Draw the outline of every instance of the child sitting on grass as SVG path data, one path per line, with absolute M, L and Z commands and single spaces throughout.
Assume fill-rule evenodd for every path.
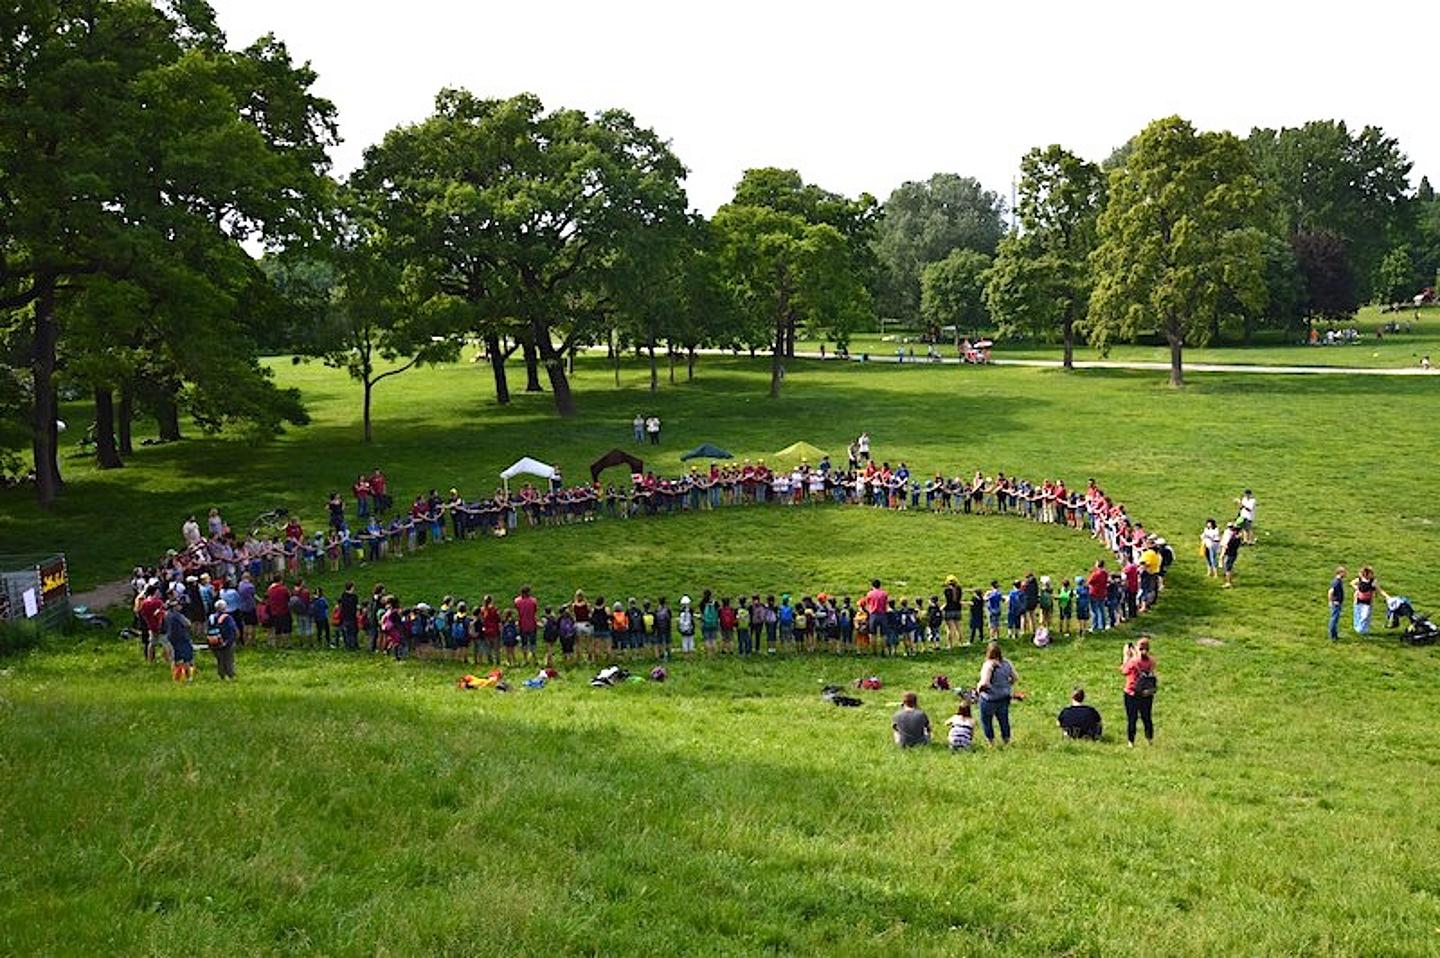
M 973 743 L 975 724 L 971 714 L 971 705 L 963 699 L 958 702 L 955 714 L 948 719 L 946 723 L 949 728 L 948 740 L 951 751 L 969 750 Z

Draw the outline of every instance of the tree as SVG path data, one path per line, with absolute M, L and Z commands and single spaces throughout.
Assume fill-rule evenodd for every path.
M 854 273 L 850 249 L 842 233 L 829 223 L 809 223 L 800 215 L 761 206 L 729 204 L 718 210 L 713 221 L 717 235 L 720 265 L 744 325 L 756 331 L 769 329 L 772 355 L 770 397 L 778 397 L 783 376 L 783 360 L 797 324 L 810 323 L 817 327 L 848 328 L 872 307 L 868 292 Z
M 1183 386 L 1183 349 L 1187 343 L 1203 344 L 1213 335 L 1215 318 L 1227 293 L 1250 308 L 1264 308 L 1263 233 L 1253 225 L 1260 198 L 1260 187 L 1242 143 L 1230 133 L 1197 133 L 1187 121 L 1174 116 L 1153 122 L 1140 133 L 1124 166 L 1110 173 L 1108 201 L 1097 222 L 1099 243 L 1091 259 L 1096 281 L 1084 329 L 1103 351 L 1113 339 L 1157 327 L 1164 333 L 1171 352 L 1170 385 Z
M 922 270 L 928 264 L 940 261 L 957 249 L 970 249 L 994 256 L 1004 231 L 1004 202 L 998 194 L 984 189 L 977 180 L 955 174 L 937 173 L 924 182 L 906 182 L 892 192 L 885 202 L 878 220 L 875 249 L 884 270 L 880 304 L 884 315 L 911 322 L 920 318 Z
M 96 276 L 138 283 L 150 289 L 191 285 L 190 272 L 209 267 L 231 271 L 234 261 L 214 254 L 214 244 L 256 236 L 278 243 L 307 229 L 325 192 L 326 148 L 335 141 L 333 106 L 309 93 L 314 73 L 292 64 L 283 45 L 268 37 L 241 51 L 229 51 L 204 0 L 158 5 L 130 2 L 10 4 L 0 15 L 0 160 L 0 313 L 14 340 L 23 341 L 31 378 L 33 451 L 38 501 L 51 505 L 61 485 L 56 448 L 56 384 L 66 302 Z M 215 383 L 195 384 L 214 398 L 225 390 L 242 397 L 254 380 L 238 390 Z M 66 354 L 80 356 L 84 342 L 67 342 Z M 255 370 L 251 356 L 226 358 Z
M 1097 220 L 1105 198 L 1105 179 L 1099 168 L 1055 144 L 1044 149 L 1034 148 L 1023 159 L 1018 203 L 1021 231 L 1003 239 L 986 291 L 986 303 L 1004 333 L 1051 334 L 1058 329 L 1064 345 L 1064 368 L 1073 369 L 1076 324 L 1086 316 L 1092 282 L 1089 258 L 1097 243 Z
M 1299 308 L 1307 321 L 1307 331 L 1316 319 L 1335 323 L 1353 316 L 1359 304 L 1354 274 L 1347 255 L 1343 239 L 1330 230 L 1296 233 L 1290 242 L 1303 280 L 1303 295 Z
M 1418 292 L 1421 284 L 1416 275 L 1416 266 L 1412 251 L 1408 244 L 1399 244 L 1388 251 L 1377 267 L 1373 284 L 1374 302 L 1388 304 L 1407 302 Z
M 938 329 L 951 324 L 955 327 L 955 338 L 958 344 L 961 329 L 978 330 L 988 318 L 985 296 L 990 258 L 981 252 L 964 248 L 953 250 L 945 259 L 925 265 L 921 277 L 921 315 L 925 323 Z
M 1332 232 L 1342 239 L 1356 275 L 1362 299 L 1372 296 L 1374 275 L 1384 256 L 1410 231 L 1409 175 L 1412 165 L 1394 138 L 1386 136 L 1380 127 L 1366 126 L 1353 135 L 1343 121 L 1319 120 L 1294 128 L 1252 130 L 1245 143 L 1270 198 L 1274 231 L 1285 238 L 1300 233 Z
M 654 131 L 639 127 L 628 113 L 612 110 L 589 116 L 573 109 L 545 112 L 539 99 L 526 93 L 507 100 L 482 99 L 462 90 L 444 90 L 438 95 L 434 115 L 420 123 L 397 128 L 369 150 L 354 182 L 377 210 L 379 222 L 428 298 L 464 305 L 471 327 L 483 329 L 494 363 L 501 334 L 532 345 L 548 377 L 557 412 L 566 417 L 577 411 L 563 360 L 572 347 L 594 339 L 615 303 L 609 266 L 648 231 L 684 218 L 683 166 Z

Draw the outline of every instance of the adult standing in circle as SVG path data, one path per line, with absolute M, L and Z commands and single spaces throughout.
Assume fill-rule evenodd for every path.
M 538 601 L 532 596 L 530 585 L 523 585 L 513 601 L 518 620 L 518 626 L 522 655 L 525 661 L 533 661 L 535 657 L 536 637 L 538 626 Z
M 1018 675 L 1011 662 L 1005 659 L 999 642 L 991 642 L 988 647 L 977 685 L 980 707 L 982 730 L 988 742 L 994 744 L 994 723 L 999 723 L 1002 745 L 1009 743 L 1011 735 L 1009 716 L 1009 706 L 1014 693 L 1014 687 L 1018 680 Z
M 1338 628 L 1345 597 L 1345 580 L 1346 570 L 1344 566 L 1337 566 L 1334 577 L 1327 591 L 1327 598 L 1329 606 L 1328 636 L 1331 641 L 1339 641 Z
M 1354 592 L 1353 601 L 1353 627 L 1356 634 L 1365 635 L 1369 633 L 1373 610 L 1373 604 L 1376 594 L 1388 599 L 1389 595 L 1379 587 L 1372 567 L 1367 565 L 1362 567 L 1358 575 L 1350 584 Z
M 344 648 L 350 651 L 358 651 L 359 598 L 353 581 L 347 581 L 338 603 L 339 615 L 339 622 Z
M 872 636 L 878 636 L 884 633 L 884 628 L 888 621 L 890 602 L 888 594 L 881 586 L 881 581 L 877 578 L 871 580 L 871 588 L 862 601 L 864 607 L 868 613 L 869 631 Z
M 963 644 L 961 640 L 961 622 L 963 614 L 962 589 L 956 576 L 950 574 L 945 580 L 942 611 L 946 649 L 952 649 Z
M 218 674 L 222 680 L 235 680 L 235 646 L 240 634 L 240 630 L 224 599 L 216 601 L 215 611 L 210 617 L 207 632 L 207 639 L 216 661 Z
M 593 639 L 595 632 L 591 619 L 592 613 L 591 606 L 582 590 L 577 590 L 572 600 L 571 609 L 575 624 L 576 643 L 582 660 L 589 661 L 592 654 Z
M 1137 727 L 1137 719 L 1142 722 L 1147 742 L 1153 742 L 1154 732 L 1152 713 L 1153 699 L 1157 686 L 1155 674 L 1155 662 L 1150 653 L 1150 640 L 1143 636 L 1137 644 L 1127 643 L 1122 654 L 1121 672 L 1124 677 L 1124 701 L 1127 723 L 1127 743 L 1133 748 Z

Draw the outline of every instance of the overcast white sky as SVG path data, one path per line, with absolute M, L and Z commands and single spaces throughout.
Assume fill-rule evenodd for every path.
M 866 190 L 883 200 L 898 184 L 942 171 L 971 175 L 1006 196 L 1023 152 L 1055 141 L 1098 161 L 1153 118 L 1177 112 L 1201 127 L 1246 133 L 1253 126 L 1296 125 L 1316 117 L 1377 124 L 1398 139 L 1420 174 L 1440 175 L 1440 60 L 1422 37 L 1434 35 L 1436 17 L 1419 1 L 1278 2 L 1136 3 L 803 2 L 732 0 L 723 3 L 409 0 L 212 0 L 233 46 L 273 31 L 320 74 L 317 90 L 337 104 L 344 143 L 335 154 L 337 173 L 353 170 L 363 150 L 393 126 L 425 117 L 439 88 L 460 85 L 487 97 L 533 91 L 550 107 L 625 108 L 668 140 L 690 171 L 687 183 L 691 204 L 708 214 L 728 199 L 743 169 L 756 166 L 794 167 L 809 181 L 852 196 Z

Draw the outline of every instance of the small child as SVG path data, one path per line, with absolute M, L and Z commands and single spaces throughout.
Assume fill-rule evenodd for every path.
M 1086 584 L 1084 575 L 1076 575 L 1075 580 L 1074 599 L 1075 597 L 1077 634 L 1081 636 L 1085 635 L 1089 629 L 1091 614 L 1089 589 Z
M 1071 635 L 1071 628 L 1074 610 L 1075 594 L 1071 587 L 1071 583 L 1068 578 L 1062 580 L 1061 586 L 1057 596 L 1057 601 L 1060 624 L 1060 631 L 1062 635 L 1067 637 Z
M 1015 639 L 1020 635 L 1025 607 L 1025 598 L 1021 580 L 1014 580 L 1012 588 L 1006 597 L 1007 623 L 1007 638 Z
M 963 699 L 958 702 L 955 714 L 948 719 L 946 723 L 949 728 L 948 740 L 951 751 L 958 751 L 969 750 L 972 746 L 974 734 L 974 721 L 971 715 L 971 705 Z
M 309 614 L 313 623 L 313 628 L 317 646 L 322 647 L 333 647 L 331 636 L 329 604 L 323 588 L 317 588 L 311 600 Z
M 978 589 L 972 591 L 969 610 L 968 631 L 966 644 L 979 643 L 984 641 L 984 598 Z
M 943 620 L 943 614 L 939 602 L 939 596 L 931 595 L 930 603 L 926 611 L 926 618 L 928 634 L 928 640 L 931 646 L 938 649 L 939 645 Z
M 514 610 L 506 610 L 504 614 L 501 629 L 501 642 L 503 647 L 506 664 L 513 666 L 517 664 L 516 657 L 516 649 L 519 643 L 519 632 Z
M 546 606 L 540 623 L 545 647 L 545 664 L 547 668 L 553 667 L 555 647 L 560 640 L 560 618 L 553 613 L 551 606 Z
M 998 585 L 998 580 L 991 580 L 990 589 L 986 592 L 985 599 L 990 639 L 996 642 L 1000 637 L 1000 622 L 1001 608 L 1004 596 Z

